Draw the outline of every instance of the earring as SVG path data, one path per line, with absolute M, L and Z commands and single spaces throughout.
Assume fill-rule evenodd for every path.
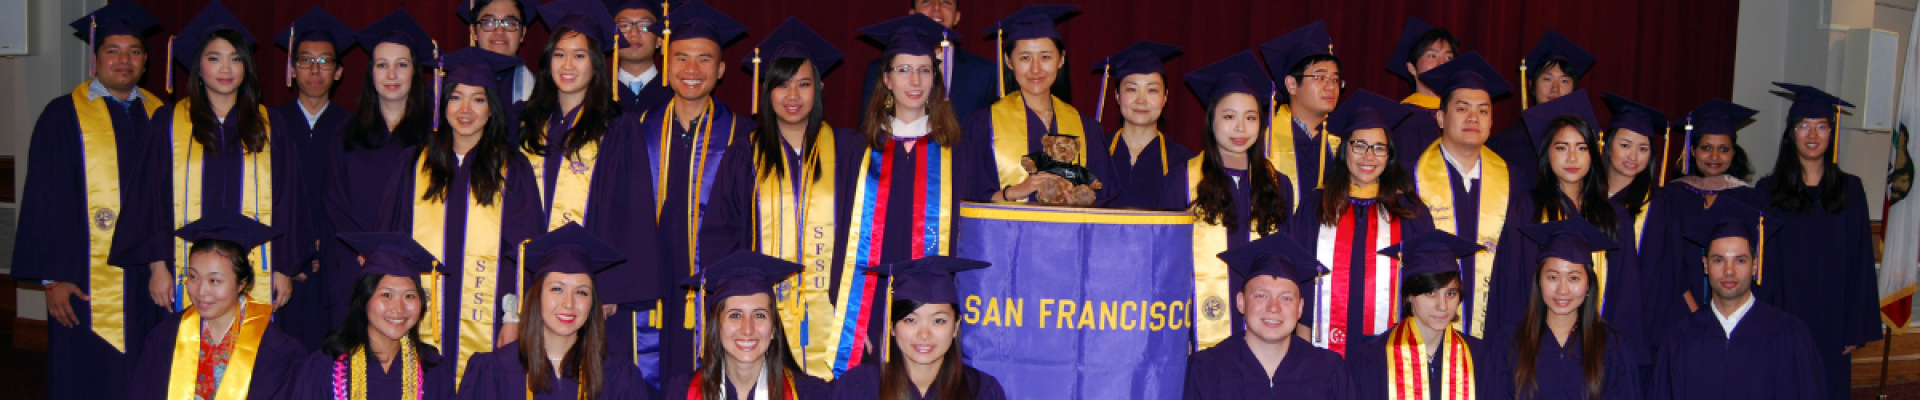
M 894 96 L 889 92 L 884 100 L 884 108 L 891 110 L 894 106 Z

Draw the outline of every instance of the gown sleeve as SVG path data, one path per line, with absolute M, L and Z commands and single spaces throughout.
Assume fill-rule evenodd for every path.
M 750 139 L 732 143 L 727 153 L 735 156 L 723 158 L 708 205 L 704 208 L 699 229 L 699 260 L 719 260 L 737 251 L 751 249 L 754 228 L 755 202 L 754 190 L 759 171 L 755 169 L 754 158 L 759 157 Z
M 35 232 L 31 234 L 16 235 L 11 273 L 14 280 L 33 283 L 43 280 L 67 282 L 86 287 L 90 253 L 88 226 L 75 223 L 91 223 L 87 210 L 84 166 L 75 161 L 82 151 L 78 126 L 70 97 L 62 96 L 48 103 L 39 116 L 33 128 L 26 166 L 26 176 L 18 214 L 18 225 L 20 232 Z M 121 168 L 137 170 L 139 166 L 132 162 L 141 159 L 140 154 L 121 154 Z M 136 205 L 123 202 L 122 210 Z M 124 187 L 138 182 L 121 182 Z
M 1882 321 L 1879 316 L 1878 278 L 1874 259 L 1873 238 L 1869 224 L 1868 206 L 1861 181 L 1857 176 L 1845 175 L 1847 205 L 1843 212 L 1846 241 L 1850 247 L 1845 249 L 1847 280 L 1846 298 L 1842 308 L 1847 315 L 1843 345 L 1858 346 L 1882 339 Z

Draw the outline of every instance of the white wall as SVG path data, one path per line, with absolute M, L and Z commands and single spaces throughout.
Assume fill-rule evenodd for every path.
M 87 78 L 85 55 L 89 48 L 85 42 L 76 39 L 68 23 L 105 4 L 105 0 L 26 0 L 31 55 L 0 58 L 0 154 L 15 156 L 15 193 L 20 193 L 24 184 L 31 131 L 40 111 L 49 100 L 67 92 Z M 16 292 L 20 318 L 45 319 L 44 296 L 38 291 L 21 290 Z M 11 254 L 0 254 L 0 272 L 11 272 Z M 17 213 L 16 204 L 0 203 L 0 212 Z M 153 62 L 163 66 L 164 61 L 155 58 Z M 11 249 L 11 243 L 5 243 L 4 248 Z M 0 227 L 9 230 L 13 227 Z

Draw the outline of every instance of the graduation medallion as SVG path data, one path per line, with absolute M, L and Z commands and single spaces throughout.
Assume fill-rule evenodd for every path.
M 96 228 L 102 230 L 112 230 L 115 224 L 116 218 L 116 214 L 111 208 L 96 208 L 92 216 L 91 221 Z

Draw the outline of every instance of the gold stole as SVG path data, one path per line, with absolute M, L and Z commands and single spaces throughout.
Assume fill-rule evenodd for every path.
M 829 298 L 829 277 L 834 248 L 835 222 L 834 218 L 836 147 L 834 133 L 830 126 L 823 122 L 814 141 L 814 148 L 803 156 L 801 182 L 795 182 L 786 174 L 768 174 L 772 167 L 760 164 L 760 158 L 754 158 L 756 178 L 754 189 L 756 209 L 754 214 L 757 231 L 755 249 L 763 254 L 802 264 L 807 269 L 780 284 L 777 289 L 779 310 L 793 357 L 804 362 L 802 366 L 808 374 L 825 379 L 831 379 L 834 349 L 819 341 L 811 347 L 800 347 L 807 322 L 833 319 L 833 305 Z M 786 166 L 788 154 L 780 149 L 778 162 Z M 814 175 L 814 166 L 819 167 L 820 175 Z
M 251 299 L 242 294 L 237 312 L 243 313 L 235 323 L 242 324 L 235 336 L 225 339 L 235 342 L 222 378 L 215 392 L 216 399 L 246 399 L 258 353 L 273 312 L 272 305 Z M 192 399 L 195 389 L 201 337 L 200 330 L 202 321 L 196 309 L 188 307 L 182 314 L 173 348 L 166 394 L 168 399 Z
M 1440 377 L 1427 377 L 1428 355 L 1423 348 L 1423 343 L 1414 324 L 1419 323 L 1410 316 L 1390 331 L 1385 350 L 1389 398 L 1414 399 L 1425 399 L 1430 397 L 1428 379 L 1433 378 L 1443 379 L 1440 399 L 1472 399 L 1476 397 L 1476 390 L 1474 357 L 1464 338 L 1452 323 L 1443 334 L 1442 353 L 1445 358 Z
M 113 231 L 121 210 L 119 159 L 115 131 L 105 98 L 86 100 L 89 96 L 88 83 L 81 83 L 71 94 L 79 123 L 85 178 L 89 241 L 88 291 L 92 298 L 88 307 L 92 320 L 91 329 L 118 351 L 126 352 L 124 299 L 126 282 L 123 269 L 106 263 L 111 247 Z M 144 111 L 149 117 L 159 106 L 152 93 L 139 89 L 144 100 Z
M 454 300 L 459 302 L 458 352 L 456 359 L 456 386 L 463 375 L 470 355 L 493 350 L 493 334 L 501 235 L 503 215 L 502 210 L 503 196 L 496 195 L 491 206 L 481 206 L 472 192 L 467 196 L 466 231 L 462 247 L 461 284 L 462 297 Z M 446 202 L 454 200 L 443 196 L 441 201 L 426 200 L 426 191 L 431 178 L 424 168 L 425 157 L 415 164 L 419 174 L 414 185 L 412 231 L 410 235 L 438 259 L 445 260 L 446 216 Z M 422 334 L 435 345 L 445 348 L 445 331 L 436 326 L 442 322 L 440 305 L 433 305 L 424 310 L 421 321 Z M 443 297 L 438 274 L 422 274 L 421 279 L 437 298 Z
M 1448 165 L 1441 153 L 1440 142 L 1436 141 L 1426 149 L 1419 159 L 1416 180 L 1420 197 L 1430 210 L 1435 228 L 1459 236 L 1454 206 L 1457 201 L 1475 201 L 1479 203 L 1476 237 L 1471 239 L 1487 248 L 1475 254 L 1473 291 L 1473 306 L 1471 312 L 1471 335 L 1477 338 L 1483 337 L 1493 266 L 1493 257 L 1506 217 L 1509 195 L 1509 174 L 1506 162 L 1489 149 L 1481 147 L 1481 187 L 1478 199 L 1454 199 L 1451 190 L 1451 178 L 1447 172 Z
M 1417 93 L 1413 93 L 1402 100 L 1401 104 L 1413 105 L 1431 110 L 1439 110 L 1441 100 L 1439 97 Z
M 584 214 L 588 204 L 588 197 L 597 159 L 599 141 L 584 144 L 575 156 L 567 157 L 563 154 L 555 154 L 551 156 L 566 157 L 558 171 L 558 176 L 553 177 L 555 187 L 547 230 L 557 229 L 571 222 L 578 222 L 585 226 Z M 545 177 L 544 156 L 528 152 L 524 152 L 533 167 L 532 172 L 537 191 L 544 197 L 546 184 Z M 540 131 L 532 134 L 546 135 L 544 124 Z M 575 114 L 573 125 L 578 123 L 579 115 Z
M 1204 219 L 1196 217 L 1193 221 L 1192 241 L 1195 294 L 1194 328 L 1199 350 L 1210 348 L 1231 335 L 1230 305 L 1227 299 L 1232 295 L 1226 263 L 1218 258 L 1218 254 L 1227 250 L 1228 230 L 1224 225 L 1209 224 Z M 1186 165 L 1188 198 L 1190 205 L 1197 196 L 1198 185 L 1203 175 L 1204 155 L 1190 158 Z M 1244 221 L 1248 226 L 1250 240 L 1264 237 L 1254 228 L 1254 222 Z
M 201 218 L 202 205 L 205 147 L 193 140 L 190 102 L 182 101 L 176 103 L 171 126 L 173 227 L 178 228 Z M 272 135 L 270 128 L 265 131 L 269 140 L 269 145 L 258 152 L 245 154 L 242 169 L 242 200 L 239 212 L 265 225 L 271 226 L 273 220 Z M 255 275 L 271 283 L 272 261 L 269 257 L 274 247 L 270 243 L 251 249 L 249 259 L 258 261 L 259 270 Z M 175 265 L 185 268 L 191 243 L 176 237 Z M 252 292 L 245 294 L 256 299 L 272 299 L 272 284 L 254 285 Z M 258 110 L 263 125 L 270 127 L 269 114 L 262 105 Z M 180 308 L 191 307 L 191 297 L 179 296 Z M 178 273 L 176 279 L 177 285 L 184 284 L 185 273 Z
M 992 122 L 992 142 L 994 158 L 996 162 L 1000 186 L 1009 186 L 1021 183 L 1029 176 L 1021 164 L 1022 157 L 1030 153 L 1025 103 L 1022 95 L 1017 93 L 1005 96 L 990 106 Z M 1053 101 L 1054 118 L 1060 134 L 1079 137 L 1079 145 L 1076 164 L 1084 165 L 1088 163 L 1087 148 L 1089 138 L 1076 109 L 1055 97 Z
M 1294 199 L 1301 199 L 1299 188 L 1303 181 L 1298 170 L 1296 147 L 1293 141 L 1294 120 L 1290 105 L 1281 105 L 1275 108 L 1267 135 L 1265 154 L 1278 173 L 1289 177 L 1295 184 L 1290 189 Z M 1324 182 L 1325 164 L 1331 156 L 1323 151 L 1318 158 L 1320 164 L 1314 187 L 1319 188 Z M 1324 132 L 1315 137 L 1321 138 L 1320 142 L 1326 144 L 1329 151 L 1338 150 L 1341 140 L 1336 136 L 1330 136 Z
M 1159 148 L 1159 154 L 1161 173 L 1163 177 L 1168 174 L 1170 168 L 1167 153 L 1167 143 L 1162 133 L 1156 130 L 1154 141 L 1162 142 Z M 1120 148 L 1118 146 L 1121 141 L 1123 131 L 1117 131 L 1112 136 L 1113 140 L 1110 141 L 1108 152 L 1110 156 L 1132 158 L 1131 150 L 1127 148 L 1127 153 L 1119 153 Z M 1148 144 L 1153 144 L 1150 140 Z M 1133 164 L 1137 165 L 1137 160 Z

